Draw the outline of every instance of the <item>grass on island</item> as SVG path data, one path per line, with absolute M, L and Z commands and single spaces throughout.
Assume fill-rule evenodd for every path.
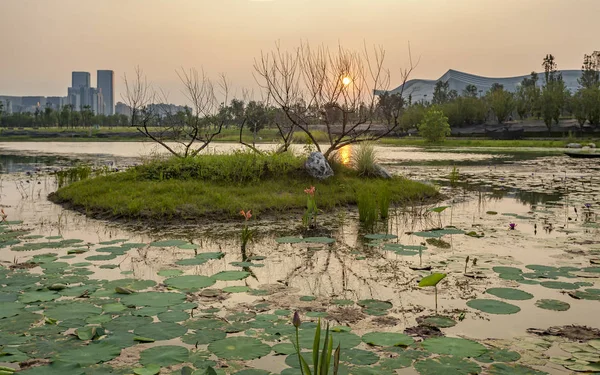
M 477 138 L 447 138 L 443 143 L 437 144 L 428 143 L 423 138 L 413 137 L 407 137 L 403 138 L 384 138 L 379 141 L 382 145 L 401 146 L 436 147 L 481 147 L 492 148 L 496 147 L 501 148 L 528 148 L 532 147 L 541 148 L 563 148 L 570 142 L 583 144 L 592 143 L 598 143 L 597 139 L 558 139 L 554 140 L 534 139 L 508 140 L 497 140 Z
M 432 201 L 440 196 L 435 187 L 398 177 L 389 180 L 359 177 L 356 172 L 347 167 L 335 165 L 336 176 L 324 181 L 319 181 L 309 176 L 303 168 L 304 159 L 287 153 L 276 155 L 258 155 L 245 152 L 224 155 L 205 155 L 188 159 L 168 159 L 151 161 L 123 172 L 86 179 L 69 185 L 50 195 L 52 201 L 65 204 L 93 216 L 112 218 L 143 219 L 187 219 L 205 218 L 219 220 L 237 217 L 240 210 L 252 210 L 254 214 L 287 214 L 291 211 L 301 211 L 306 207 L 307 197 L 303 190 L 312 185 L 316 186 L 316 197 L 318 208 L 325 211 L 356 205 L 358 192 L 388 190 L 392 202 L 399 205 Z

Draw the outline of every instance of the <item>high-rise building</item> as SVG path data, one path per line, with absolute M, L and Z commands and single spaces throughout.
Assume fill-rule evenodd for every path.
M 110 70 L 97 70 L 97 87 L 103 98 L 104 108 L 99 108 L 99 113 L 107 115 L 112 115 L 115 113 L 114 92 L 114 71 Z
M 78 89 L 82 87 L 87 87 L 87 88 L 91 87 L 91 76 L 89 72 L 72 72 L 72 87 L 76 89 Z

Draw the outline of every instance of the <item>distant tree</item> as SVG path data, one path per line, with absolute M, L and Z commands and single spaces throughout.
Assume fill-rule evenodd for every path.
M 468 84 L 463 91 L 462 96 L 467 97 L 477 98 L 478 94 L 478 90 L 476 86 L 472 84 Z
M 596 87 L 597 88 L 589 88 L 581 90 L 580 89 L 585 113 L 587 118 L 591 125 L 596 126 L 600 125 L 600 88 Z
M 553 55 L 549 54 L 543 59 L 543 65 L 544 69 L 546 82 L 541 91 L 540 106 L 542 117 L 550 133 L 553 121 L 558 124 L 562 111 L 565 105 L 568 92 L 562 78 L 562 76 L 557 69 L 557 64 Z
M 600 51 L 596 51 L 590 55 L 584 55 L 584 59 L 582 67 L 582 76 L 578 79 L 578 83 L 585 89 L 598 87 L 600 84 Z
M 43 126 L 47 127 L 51 127 L 55 125 L 56 123 L 56 117 L 55 112 L 52 108 L 47 106 L 48 107 L 44 108 L 44 112 L 42 116 L 42 120 Z
M 486 96 L 490 109 L 495 116 L 499 124 L 502 124 L 511 115 L 515 108 L 515 101 L 511 92 L 505 91 L 502 85 L 494 84 Z
M 504 85 L 503 85 L 499 83 L 493 83 L 490 89 L 491 93 L 492 92 L 499 90 L 504 90 Z
M 527 87 L 525 87 L 521 84 L 518 88 L 515 94 L 515 101 L 517 114 L 518 114 L 520 119 L 523 120 L 527 118 L 531 112 L 531 110 L 527 96 Z
M 422 122 L 426 112 L 426 107 L 421 103 L 416 103 L 408 107 L 407 107 L 402 116 L 400 120 L 400 128 L 405 131 L 415 128 Z
M 67 127 L 68 128 L 70 124 L 72 126 L 71 118 L 73 106 L 69 104 L 62 107 L 60 113 L 58 116 L 59 129 L 63 126 Z
M 399 93 L 392 94 L 386 92 L 379 96 L 378 107 L 389 128 L 390 126 L 398 127 L 403 110 L 404 106 L 404 100 Z M 413 100 L 409 94 L 409 101 Z M 407 104 L 410 106 L 410 103 Z
M 2 125 L 2 121 L 4 105 L 1 99 L 0 102 L 0 128 Z
M 446 137 L 451 134 L 451 129 L 447 118 L 442 111 L 435 107 L 432 107 L 426 112 L 422 122 L 418 125 L 419 133 L 427 142 L 434 143 L 439 143 L 444 141 Z
M 450 93 L 449 82 L 445 81 L 437 81 L 435 85 L 433 95 L 432 104 L 437 105 L 447 103 L 450 99 Z
M 582 130 L 587 120 L 587 114 L 582 91 L 581 90 L 571 97 L 571 108 L 573 115 L 577 121 Z

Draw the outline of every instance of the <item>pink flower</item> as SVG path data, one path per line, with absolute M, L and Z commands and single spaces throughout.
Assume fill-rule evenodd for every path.
M 246 212 L 243 210 L 241 210 L 240 213 L 243 217 L 244 216 L 246 221 L 247 221 L 252 217 L 251 210 L 249 210 Z
M 510 223 L 509 225 L 509 229 L 512 230 L 514 230 L 516 228 L 517 224 L 515 223 Z
M 312 196 L 314 196 L 315 192 L 315 188 L 316 187 L 312 186 L 311 187 L 304 190 L 304 192 Z

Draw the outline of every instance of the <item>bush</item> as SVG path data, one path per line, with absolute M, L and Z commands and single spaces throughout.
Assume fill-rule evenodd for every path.
M 357 200 L 359 215 L 359 220 L 364 227 L 369 230 L 373 230 L 373 229 L 378 217 L 378 206 L 377 202 L 376 195 L 373 190 L 369 189 L 364 189 L 357 192 Z
M 432 107 L 425 115 L 424 119 L 419 125 L 419 133 L 427 142 L 434 143 L 439 143 L 444 141 L 446 137 L 451 134 L 451 129 L 447 118 L 442 111 L 437 109 L 436 107 Z
M 375 166 L 377 162 L 377 155 L 375 149 L 375 145 L 370 142 L 365 142 L 354 147 L 352 151 L 351 162 L 353 166 L 360 176 L 376 176 L 376 171 Z

